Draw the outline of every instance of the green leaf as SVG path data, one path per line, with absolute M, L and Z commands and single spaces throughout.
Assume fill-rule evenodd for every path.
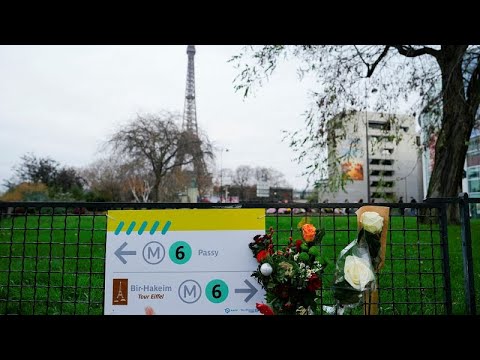
M 305 252 L 303 252 L 299 254 L 298 260 L 302 261 L 303 262 L 308 262 L 309 260 L 309 255 Z
M 349 305 L 358 304 L 361 300 L 362 292 L 355 289 L 346 281 L 344 280 L 340 282 L 333 285 L 334 298 L 342 305 Z
M 316 257 L 320 255 L 320 251 L 319 247 L 315 246 L 309 249 L 308 254 L 312 255 L 312 256 Z
M 314 240 L 315 244 L 317 245 L 321 244 L 322 241 L 324 236 L 325 236 L 326 232 L 324 228 L 320 228 L 322 229 L 317 229 L 316 234 Z

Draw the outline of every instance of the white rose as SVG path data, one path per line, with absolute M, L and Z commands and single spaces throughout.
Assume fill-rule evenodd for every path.
M 367 260 L 358 257 L 356 256 L 350 255 L 345 258 L 344 275 L 345 279 L 351 286 L 357 290 L 362 291 L 366 288 L 365 287 L 369 282 L 374 280 L 374 275 Z
M 379 233 L 382 231 L 383 227 L 383 222 L 384 220 L 382 216 L 375 212 L 364 212 L 361 216 L 360 221 L 362 224 L 364 229 L 369 232 L 375 234 Z

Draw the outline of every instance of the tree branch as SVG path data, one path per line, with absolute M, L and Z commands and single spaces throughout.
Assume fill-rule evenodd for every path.
M 480 56 L 477 61 L 477 65 L 472 73 L 467 89 L 467 101 L 471 104 L 469 104 L 473 109 L 476 114 L 480 103 Z
M 437 57 L 439 53 L 439 51 L 432 48 L 426 46 L 419 49 L 416 49 L 409 45 L 393 45 L 391 46 L 395 47 L 400 54 L 407 57 L 416 57 L 428 54 L 432 56 Z
M 368 69 L 370 65 L 363 59 L 362 53 L 355 44 L 354 47 L 357 52 L 357 54 L 361 60 L 367 67 Z
M 371 66 L 368 63 L 367 66 L 367 78 L 371 76 L 375 70 L 377 66 L 380 62 L 387 54 L 389 50 L 390 46 L 388 45 L 387 45 L 377 59 Z

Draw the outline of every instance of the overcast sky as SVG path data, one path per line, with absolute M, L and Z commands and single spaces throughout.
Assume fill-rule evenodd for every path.
M 186 45 L 174 46 L 0 46 L 0 182 L 12 178 L 14 165 L 19 164 L 21 155 L 32 153 L 39 157 L 49 157 L 66 166 L 83 167 L 102 157 L 98 147 L 121 125 L 129 121 L 138 113 L 154 113 L 164 109 L 183 113 L 187 65 Z M 301 176 L 304 165 L 297 164 L 294 160 L 295 155 L 283 138 L 282 130 L 293 131 L 304 126 L 303 112 L 309 105 L 308 91 L 315 82 L 310 79 L 299 81 L 294 63 L 283 63 L 267 84 L 256 90 L 255 96 L 244 99 L 242 94 L 234 91 L 233 81 L 238 72 L 228 60 L 241 51 L 241 46 L 197 46 L 195 60 L 197 118 L 198 124 L 216 146 L 230 149 L 222 155 L 223 167 L 234 169 L 240 165 L 272 167 L 284 173 L 288 183 L 299 190 L 306 187 L 306 179 Z M 220 151 L 216 151 L 217 167 L 220 168 Z

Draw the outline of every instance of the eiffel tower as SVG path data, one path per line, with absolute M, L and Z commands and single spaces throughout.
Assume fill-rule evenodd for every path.
M 120 301 L 122 302 L 126 302 L 126 300 L 123 295 L 122 288 L 122 282 L 120 281 L 119 283 L 118 292 L 115 300 L 113 301 L 116 303 Z
M 183 129 L 198 135 L 198 129 L 196 112 L 195 89 L 195 79 L 194 58 L 196 51 L 194 45 L 188 45 L 187 48 L 188 63 L 187 70 L 186 88 L 185 97 L 185 101 L 183 119 L 183 123 L 182 125 Z
M 201 147 L 202 144 L 198 134 L 198 130 L 195 95 L 195 79 L 194 58 L 196 51 L 194 45 L 188 45 L 187 48 L 188 61 L 184 110 L 182 128 L 182 136 L 179 142 L 179 148 L 176 159 L 177 164 L 184 164 L 189 157 L 192 157 L 193 170 L 185 170 L 189 175 L 187 180 L 188 186 L 197 188 L 201 196 L 211 182 L 211 178 L 207 171 L 207 168 L 204 157 L 204 153 Z M 177 173 L 179 175 L 181 167 L 179 165 Z

